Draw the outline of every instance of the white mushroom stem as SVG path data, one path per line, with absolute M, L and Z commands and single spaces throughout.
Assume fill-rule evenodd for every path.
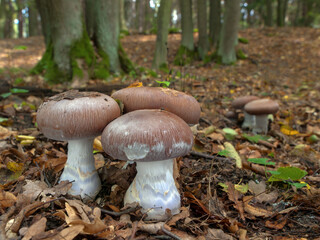
M 248 113 L 245 110 L 244 112 L 244 120 L 242 124 L 242 127 L 243 129 L 247 128 L 252 129 L 255 121 L 255 115 L 252 115 Z
M 256 134 L 257 133 L 262 133 L 267 134 L 268 130 L 268 115 L 266 114 L 262 115 L 256 115 L 254 119 L 254 125 L 252 131 L 252 132 Z
M 173 175 L 173 163 L 174 159 L 168 159 L 168 160 L 149 162 L 136 162 L 137 174 L 125 195 L 124 204 L 138 202 L 142 208 L 142 212 L 147 214 L 147 220 L 164 220 L 168 218 L 168 213 L 166 213 L 166 209 L 170 209 L 173 215 L 179 213 L 180 203 L 180 195 L 176 187 Z
M 63 172 L 61 176 L 60 181 L 67 180 L 72 182 L 72 187 L 69 191 L 70 194 L 75 195 L 79 195 L 83 198 L 93 198 L 97 195 L 101 188 L 101 182 L 95 167 L 93 152 L 93 138 L 86 139 L 72 140 L 68 140 L 68 157 Z

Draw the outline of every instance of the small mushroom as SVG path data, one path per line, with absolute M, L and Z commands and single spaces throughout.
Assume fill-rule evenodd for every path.
M 71 90 L 49 98 L 40 106 L 37 112 L 37 123 L 40 130 L 45 136 L 51 139 L 63 141 L 68 141 L 68 158 L 59 181 L 68 180 L 73 183 L 69 193 L 73 195 L 79 195 L 83 198 L 94 198 L 101 189 L 101 183 L 94 164 L 93 149 L 93 141 L 96 136 L 100 135 L 107 124 L 114 119 L 120 116 L 120 109 L 117 103 L 110 96 L 95 92 L 79 92 L 75 90 Z
M 250 95 L 246 96 L 244 96 L 236 98 L 232 103 L 232 107 L 235 109 L 239 109 L 243 110 L 244 106 L 248 103 L 255 100 L 259 99 L 259 97 Z M 242 128 L 245 129 L 247 128 L 252 129 L 254 121 L 254 116 L 251 115 L 245 111 L 244 112 L 244 120 L 242 124 Z
M 173 164 L 174 158 L 185 155 L 191 150 L 193 143 L 193 135 L 189 125 L 179 117 L 169 112 L 162 110 L 148 110 L 136 110 L 123 115 L 112 122 L 105 128 L 102 134 L 102 144 L 104 151 L 115 159 L 135 161 L 137 165 L 137 175 L 125 194 L 124 204 L 138 202 L 142 208 L 142 212 L 148 214 L 146 219 L 153 220 L 164 220 L 168 218 L 166 209 L 170 209 L 173 215 L 179 213 L 180 203 L 180 195 L 176 187 L 173 175 Z
M 273 114 L 277 112 L 279 108 L 279 107 L 278 103 L 272 100 L 268 99 L 258 99 L 260 100 L 255 100 L 250 102 L 245 105 L 244 110 L 248 113 L 255 116 L 254 124 L 253 127 L 252 132 L 255 133 L 262 133 L 267 134 L 268 130 L 268 114 Z

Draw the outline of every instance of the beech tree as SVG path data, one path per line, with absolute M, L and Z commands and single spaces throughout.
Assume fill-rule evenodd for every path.
M 58 0 L 37 0 L 37 3 L 41 17 L 43 30 L 46 44 L 46 50 L 42 58 L 33 70 L 33 73 L 39 73 L 44 72 L 45 78 L 48 82 L 55 83 L 70 81 L 74 79 L 83 80 L 87 80 L 91 78 L 104 78 L 108 77 L 110 73 L 116 73 L 122 71 L 129 71 L 133 69 L 132 63 L 128 59 L 120 45 L 119 40 L 119 2 L 116 0 L 110 0 L 106 1 L 100 0 L 87 0 L 84 9 L 82 0 L 74 0 L 70 1 Z M 92 22 L 88 26 L 94 47 L 92 45 L 87 30 L 84 18 L 85 14 L 91 18 Z
M 155 53 L 152 66 L 154 69 L 158 69 L 162 67 L 167 67 L 167 43 L 169 26 L 171 13 L 172 0 L 161 0 L 160 5 L 158 12 L 157 19 L 157 33 L 156 46 Z
M 211 41 L 210 41 L 212 46 L 214 47 L 218 44 L 221 28 L 221 0 L 210 0 L 210 7 L 209 26 L 209 37 Z
M 207 55 L 209 47 L 208 35 L 207 30 L 207 0 L 198 0 L 197 5 L 198 28 L 199 34 L 198 48 L 198 52 L 200 59 L 205 59 L 203 58 Z
M 219 43 L 218 54 L 221 58 L 222 64 L 231 64 L 237 61 L 235 47 L 238 42 L 238 27 L 240 19 L 240 0 L 225 0 L 225 13 Z
M 193 32 L 192 10 L 192 0 L 179 0 L 181 13 L 181 23 L 182 37 L 179 49 L 175 58 L 174 63 L 177 65 L 184 65 L 191 62 L 194 57 L 194 53 L 195 49 L 194 45 Z

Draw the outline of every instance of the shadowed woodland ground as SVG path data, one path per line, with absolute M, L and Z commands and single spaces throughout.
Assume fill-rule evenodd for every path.
M 13 86 L 31 90 L 27 93 L 15 93 L 0 101 L 0 117 L 5 118 L 0 124 L 0 209 L 1 213 L 0 234 L 4 233 L 7 221 L 15 217 L 15 232 L 38 236 L 32 239 L 51 239 L 58 234 L 69 234 L 76 232 L 77 239 L 95 239 L 102 237 L 109 239 L 157 239 L 159 236 L 180 239 L 320 239 L 320 140 L 311 140 L 311 136 L 320 137 L 320 29 L 300 28 L 263 28 L 240 31 L 240 36 L 248 39 L 249 43 L 237 45 L 249 57 L 231 66 L 225 66 L 214 63 L 195 62 L 190 65 L 182 67 L 171 65 L 180 43 L 180 34 L 169 35 L 168 49 L 169 73 L 162 73 L 155 77 L 150 71 L 142 70 L 137 74 L 114 77 L 108 81 L 90 80 L 85 86 L 76 83 L 72 86 L 78 88 L 90 87 L 100 89 L 102 84 L 112 86 L 104 91 L 110 95 L 113 85 L 120 89 L 138 80 L 145 85 L 157 86 L 156 80 L 172 81 L 170 87 L 193 94 L 200 103 L 202 108 L 200 123 L 193 128 L 196 140 L 192 153 L 178 160 L 177 178 L 182 198 L 182 212 L 167 222 L 165 226 L 142 222 L 143 215 L 137 210 L 119 217 L 105 211 L 120 211 L 124 194 L 135 174 L 134 166 L 121 170 L 124 163 L 120 161 L 113 161 L 102 151 L 97 138 L 95 159 L 104 187 L 97 200 L 84 203 L 64 195 L 68 186 L 56 185 L 66 159 L 66 144 L 46 139 L 34 126 L 36 107 L 40 105 L 44 97 L 67 88 L 63 85 L 48 86 L 41 76 L 29 76 L 28 72 L 40 59 L 45 48 L 41 36 L 25 39 L 0 40 L 0 67 L 1 93 L 8 92 Z M 240 128 L 243 116 L 240 112 L 238 119 L 228 119 L 225 114 L 231 109 L 231 101 L 236 97 L 249 94 L 271 98 L 278 101 L 280 109 L 270 124 L 269 139 L 250 140 L 245 134 L 251 134 Z M 132 61 L 138 65 L 147 68 L 151 67 L 155 43 L 155 35 L 135 35 L 122 38 L 123 46 Z M 292 166 L 306 171 L 307 175 L 295 182 L 308 184 L 304 187 L 296 188 L 287 181 L 269 182 L 267 171 L 287 166 Z M 234 161 L 231 157 L 219 155 L 227 142 L 232 143 L 243 162 L 243 169 L 236 168 Z M 247 158 L 267 158 L 276 164 L 267 166 L 249 163 Z M 222 128 L 233 128 L 238 134 L 235 139 L 228 141 Z M 80 228 L 66 226 L 74 214 L 78 218 Z M 101 217 L 97 216 L 92 207 L 100 207 Z M 30 226 L 41 229 L 37 234 Z M 50 201 L 50 205 L 40 203 Z

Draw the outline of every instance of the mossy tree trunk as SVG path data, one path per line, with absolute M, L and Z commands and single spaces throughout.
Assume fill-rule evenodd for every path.
M 124 1 L 126 0 L 119 0 L 119 9 L 120 13 L 118 14 L 120 14 L 119 19 L 120 17 L 120 30 L 127 32 L 128 30 L 126 23 L 125 12 L 125 6 Z
M 152 66 L 154 69 L 158 69 L 162 67 L 167 67 L 167 45 L 168 33 L 170 21 L 171 12 L 172 0 L 161 0 L 157 18 L 157 33 L 156 46 L 155 53 Z
M 199 32 L 198 51 L 199 56 L 202 60 L 207 55 L 209 47 L 208 35 L 207 30 L 207 0 L 198 0 L 197 5 L 198 28 Z
M 210 0 L 210 7 L 209 26 L 209 37 L 212 47 L 214 47 L 216 46 L 218 42 L 220 37 L 221 23 L 221 0 Z
M 13 19 L 14 9 L 11 0 L 5 0 L 7 6 L 5 8 L 5 14 L 6 18 L 5 21 L 4 34 L 4 38 L 12 38 L 14 34 L 13 27 Z
M 192 9 L 192 0 L 179 0 L 181 12 L 181 21 L 182 37 L 180 46 L 175 58 L 174 63 L 176 65 L 184 65 L 189 63 L 193 61 L 195 48 L 194 46 L 193 31 Z
M 236 53 L 235 46 L 237 45 L 238 33 L 238 27 L 240 19 L 240 0 L 226 0 L 225 3 L 226 4 L 225 8 L 225 12 L 219 44 L 218 52 L 218 56 L 220 56 L 223 64 L 231 64 L 235 62 L 236 62 Z
M 42 59 L 33 70 L 33 73 L 45 72 L 45 78 L 48 82 L 55 83 L 69 81 L 77 79 L 80 83 L 92 78 L 107 78 L 111 72 L 115 73 L 120 71 L 122 66 L 127 66 L 126 70 L 132 70 L 132 63 L 129 61 L 119 43 L 119 4 L 117 0 L 107 1 L 100 0 L 92 1 L 86 0 L 86 15 L 94 19 L 92 36 L 97 50 L 96 54 L 86 30 L 82 0 L 62 1 L 64 0 L 50 0 L 44 1 L 38 0 L 40 7 L 43 7 L 41 16 L 47 14 L 50 16 L 42 18 L 42 21 L 48 21 L 42 24 L 48 31 L 44 31 L 46 35 L 47 49 Z

